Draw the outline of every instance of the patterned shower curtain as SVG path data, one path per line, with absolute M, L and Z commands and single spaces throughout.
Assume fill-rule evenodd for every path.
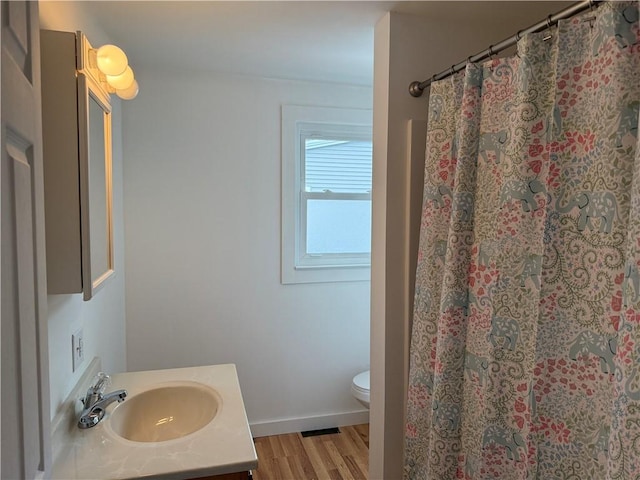
M 467 66 L 466 71 L 431 85 L 423 207 L 412 333 L 405 449 L 405 479 L 457 479 L 628 480 L 640 478 L 640 150 L 637 139 L 640 98 L 640 41 L 638 2 L 608 3 L 562 22 L 547 32 L 529 35 L 519 42 L 517 56 Z

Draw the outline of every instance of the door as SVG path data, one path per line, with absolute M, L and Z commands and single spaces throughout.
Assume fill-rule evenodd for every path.
M 0 477 L 4 479 L 32 479 L 45 477 L 50 470 L 50 426 L 48 374 L 48 340 L 46 324 L 46 278 L 44 232 L 43 170 L 42 159 L 38 4 L 34 1 L 1 1 L 1 97 L 0 236 L 0 300 L 1 376 L 0 399 L 1 464 Z

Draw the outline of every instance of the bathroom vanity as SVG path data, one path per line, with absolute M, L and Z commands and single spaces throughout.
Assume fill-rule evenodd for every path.
M 250 478 L 250 470 L 257 468 L 257 458 L 243 403 L 236 370 L 233 364 L 114 374 L 110 390 L 126 389 L 127 395 L 125 402 L 110 404 L 103 419 L 96 426 L 85 429 L 76 428 L 77 418 L 67 420 L 62 426 L 63 434 L 53 441 L 61 442 L 56 451 L 52 478 L 70 480 L 147 478 L 185 480 L 246 480 Z

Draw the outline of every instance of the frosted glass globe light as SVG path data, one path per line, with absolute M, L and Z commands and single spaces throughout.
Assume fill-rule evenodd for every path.
M 134 79 L 133 83 L 129 87 L 125 89 L 116 89 L 116 93 L 119 98 L 126 100 L 130 100 L 134 99 L 137 95 L 139 91 L 139 87 L 137 81 Z
M 107 75 L 120 75 L 125 71 L 128 65 L 128 60 L 126 55 L 122 49 L 114 45 L 109 44 L 101 47 L 97 50 L 96 57 L 97 65 L 100 71 Z
M 106 76 L 108 84 L 117 90 L 119 89 L 122 90 L 126 89 L 132 85 L 135 80 L 133 70 L 128 65 L 125 70 L 122 74 L 113 76 L 109 75 Z

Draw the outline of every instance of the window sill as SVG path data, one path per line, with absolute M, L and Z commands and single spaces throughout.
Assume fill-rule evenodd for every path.
M 324 266 L 299 266 L 288 269 L 282 271 L 281 282 L 283 284 L 316 283 L 360 282 L 370 282 L 370 265 L 360 265 L 338 266 L 322 265 Z

